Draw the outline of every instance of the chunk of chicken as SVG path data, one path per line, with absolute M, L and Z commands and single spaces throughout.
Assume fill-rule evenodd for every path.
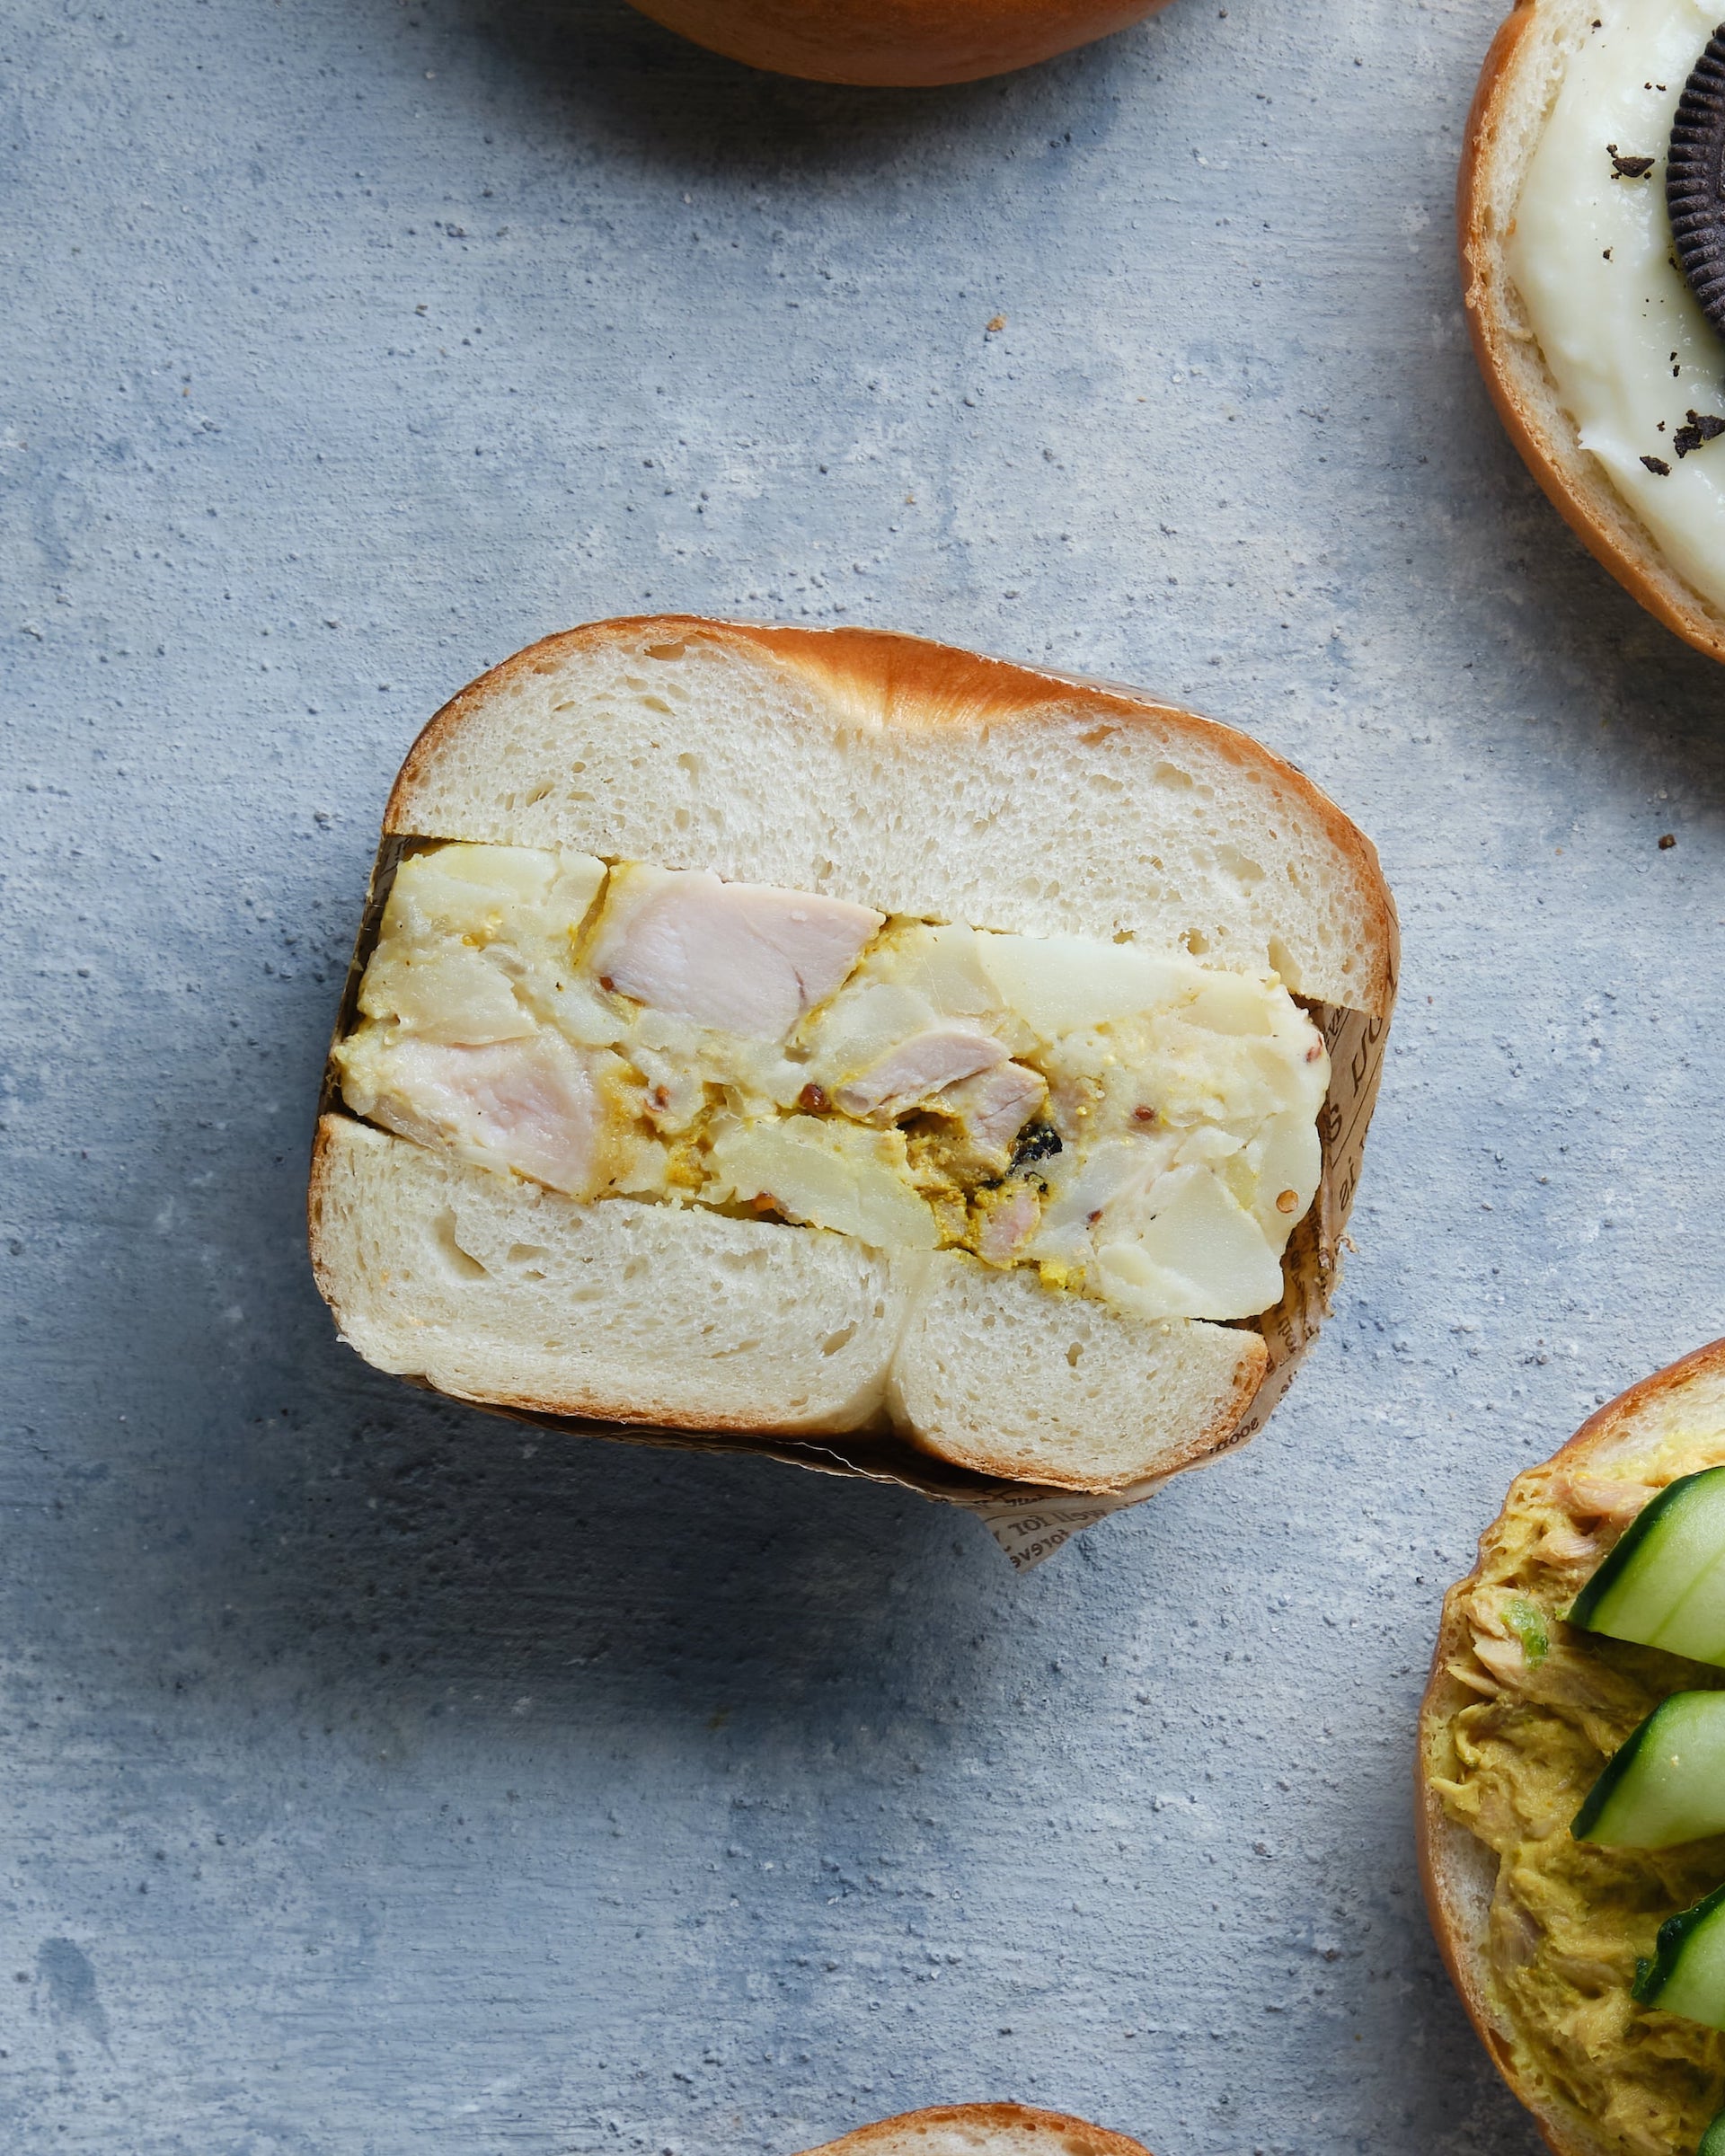
M 979 1217 L 973 1244 L 976 1253 L 984 1262 L 1002 1268 L 1014 1265 L 1034 1235 L 1040 1218 L 1040 1198 L 1038 1190 L 1029 1183 L 1015 1180 L 998 1195 L 997 1201 L 978 1208 Z
M 338 1052 L 343 1071 L 343 1095 L 352 1110 L 420 1144 L 445 1146 L 482 1165 L 503 1166 L 578 1198 L 592 1197 L 606 1182 L 606 1105 L 596 1065 L 601 1058 L 577 1050 L 548 1030 L 530 1039 L 470 1047 L 407 1038 L 386 1047 L 376 1034 L 358 1035 Z
M 1006 1061 L 1007 1050 L 995 1038 L 969 1029 L 936 1026 L 925 1029 L 902 1042 L 862 1073 L 836 1088 L 832 1096 L 835 1105 L 849 1116 L 885 1123 L 955 1083 Z
M 836 991 L 885 918 L 870 909 L 839 899 L 755 885 L 725 882 L 705 871 L 675 871 L 627 863 L 614 871 L 586 967 L 602 984 L 654 1009 L 700 1026 L 756 1040 L 782 1040 L 801 1017 Z
M 944 1089 L 928 1106 L 933 1112 L 953 1118 L 958 1128 L 943 1147 L 957 1171 L 968 1176 L 1002 1176 L 1008 1171 L 1020 1133 L 1046 1100 L 1048 1087 L 1039 1074 L 1018 1063 L 1004 1062 Z

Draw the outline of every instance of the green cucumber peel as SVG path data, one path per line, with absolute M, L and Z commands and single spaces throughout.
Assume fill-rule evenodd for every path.
M 1573 1839 L 1623 1848 L 1664 1849 L 1725 1833 L 1725 1690 L 1707 1688 L 1675 1692 L 1659 1704 L 1606 1763 L 1570 1825 Z
M 1713 2119 L 1704 2132 L 1697 2148 L 1696 2156 L 1725 2156 L 1725 2111 L 1721 2111 Z
M 1708 1469 L 1674 1480 L 1642 1508 L 1580 1591 L 1567 1615 L 1567 1621 L 1581 1629 L 1591 1629 L 1591 1621 L 1601 1603 L 1623 1577 L 1641 1545 L 1644 1543 L 1660 1519 L 1691 1487 L 1708 1475 L 1725 1472 L 1719 1469 Z
M 1725 1886 L 1721 1886 L 1698 1903 L 1666 1920 L 1659 1929 L 1654 1957 L 1639 1958 L 1632 1993 L 1637 2002 L 1657 2007 L 1660 1995 L 1677 1976 L 1684 1952 L 1693 1937 L 1725 1902 Z
M 1610 1759 L 1593 1785 L 1570 1825 L 1571 1838 L 1579 1842 L 1588 1840 L 1638 1754 L 1642 1750 L 1658 1713 L 1657 1708 L 1639 1727 Z

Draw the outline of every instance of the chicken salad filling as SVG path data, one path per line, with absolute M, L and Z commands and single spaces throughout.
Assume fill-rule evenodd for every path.
M 1274 973 L 1221 972 L 1181 953 L 1075 935 L 1026 936 L 885 914 L 823 895 L 722 880 L 712 873 L 526 848 L 449 842 L 401 861 L 359 991 L 359 1021 L 334 1052 L 343 1099 L 353 1112 L 405 1137 L 588 1201 L 613 1197 L 741 1210 L 851 1235 L 880 1249 L 966 1249 L 991 1267 L 1032 1266 L 1049 1287 L 1092 1294 L 1148 1318 L 1245 1319 L 1280 1301 L 1282 1250 L 1320 1184 L 1319 1116 L 1330 1077 L 1322 1038 Z

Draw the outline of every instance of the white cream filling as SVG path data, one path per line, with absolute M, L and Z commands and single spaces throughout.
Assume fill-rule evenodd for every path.
M 1675 262 L 1665 201 L 1667 152 L 1675 109 L 1687 79 L 1721 17 L 1721 0 L 1598 0 L 1599 22 L 1572 57 L 1526 178 L 1506 258 L 1561 397 L 1586 447 L 1650 532 L 1670 565 L 1706 597 L 1725 608 L 1725 437 L 1680 457 L 1675 439 L 1690 410 L 1725 417 L 1725 344 L 1707 323 Z M 1653 156 L 1655 163 L 1644 178 L 1614 177 L 1609 144 L 1623 157 Z M 1668 476 L 1651 472 L 1641 460 L 1650 455 L 1670 466 Z

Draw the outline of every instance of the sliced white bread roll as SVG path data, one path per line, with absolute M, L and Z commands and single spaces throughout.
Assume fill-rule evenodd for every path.
M 898 2116 L 856 2130 L 804 2156 L 1149 2156 L 1139 2142 L 1072 2116 L 1007 2102 L 933 2107 Z
M 1650 1953 L 1659 1920 L 1718 1885 L 1718 1844 L 1658 1851 L 1590 1849 L 1571 1841 L 1568 1825 L 1608 1754 L 1663 1696 L 1710 1677 L 1679 1657 L 1569 1631 L 1561 1614 L 1644 1504 L 1677 1477 L 1725 1463 L 1725 1341 L 1715 1342 L 1640 1383 L 1592 1416 L 1553 1457 L 1517 1479 L 1499 1519 L 1482 1536 L 1476 1569 L 1447 1592 L 1420 1719 L 1417 1816 L 1420 1865 L 1429 1913 L 1446 1967 L 1490 2055 L 1558 2156 L 1690 2152 L 1725 2097 L 1725 2039 L 1689 2020 L 1635 2006 L 1628 1993 L 1638 1953 Z M 1520 1796 L 1507 1799 L 1503 1762 L 1519 1746 L 1534 1764 Z M 1492 1726 L 1470 1729 L 1458 1717 L 1485 1711 Z M 1486 1777 L 1469 1789 L 1469 1759 Z M 1610 1925 L 1590 1921 L 1590 1895 Z
M 1223 969 L 1272 969 L 1298 995 L 1386 1018 L 1393 993 L 1395 917 L 1369 842 L 1297 772 L 1240 734 L 1135 695 L 878 632 L 758 630 L 682 616 L 596 623 L 533 646 L 464 691 L 428 727 L 404 764 L 385 815 L 385 872 L 407 840 L 456 840 L 703 871 L 901 915 L 1001 931 L 1130 941 Z M 693 1206 L 573 1198 L 356 1120 L 332 1083 L 316 1144 L 310 1195 L 313 1262 L 344 1335 L 369 1361 L 463 1399 L 513 1410 L 678 1431 L 756 1432 L 764 1437 L 891 1430 L 967 1471 L 1064 1489 L 1115 1492 L 1211 1455 L 1241 1424 L 1269 1361 L 1261 1325 L 1146 1320 L 956 1251 L 878 1250 L 849 1235 Z
M 889 1366 L 924 1259 L 920 1253 L 892 1258 L 848 1237 L 692 1208 L 680 1211 L 621 1201 L 582 1204 L 523 1179 L 509 1179 L 338 1115 L 322 1127 L 314 1221 L 320 1279 L 350 1343 L 379 1368 L 422 1378 L 453 1397 L 544 1413 L 628 1418 L 664 1427 L 796 1433 L 851 1431 L 879 1415 Z
M 1685 578 L 1584 443 L 1544 352 L 1507 258 L 1525 185 L 1572 58 L 1601 24 L 1598 0 L 1519 0 L 1494 39 L 1484 65 L 1467 127 L 1458 188 L 1458 225 L 1465 312 L 1478 361 L 1499 416 L 1536 481 L 1588 550 L 1641 605 L 1685 641 L 1715 658 L 1725 658 L 1725 613 Z M 1664 189 L 1663 155 L 1641 185 Z M 1633 146 L 1662 154 L 1661 139 Z M 1684 393 L 1711 399 L 1713 384 Z M 1597 149 L 1603 171 L 1608 147 L 1602 139 Z M 1697 31 L 1696 52 L 1707 31 L 1703 22 Z
M 1049 1291 L 1030 1270 L 999 1271 L 960 1251 L 931 1255 L 920 1292 L 913 1298 L 889 1373 L 888 1403 L 894 1423 L 942 1457 L 987 1475 L 1061 1487 L 1078 1466 L 1088 1489 L 1122 1489 L 1153 1472 L 1163 1476 L 1211 1455 L 1236 1428 L 1261 1380 L 1268 1357 L 1257 1333 L 1190 1320 L 1145 1321 L 1093 1298 Z

